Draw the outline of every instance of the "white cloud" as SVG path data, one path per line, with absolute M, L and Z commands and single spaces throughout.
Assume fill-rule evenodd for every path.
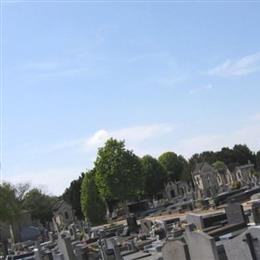
M 255 113 L 257 114 L 254 114 L 251 118 L 256 121 L 260 121 L 260 113 Z
M 107 139 L 111 137 L 121 140 L 125 140 L 130 147 L 139 145 L 145 141 L 146 141 L 150 139 L 157 138 L 163 135 L 170 133 L 174 130 L 174 126 L 170 124 L 154 124 L 152 125 L 147 125 L 135 126 L 127 128 L 124 128 L 112 131 L 105 130 L 103 129 L 96 132 L 91 136 L 87 139 L 86 144 L 87 148 L 91 149 L 96 148 L 104 144 Z
M 29 183 L 35 187 L 41 187 L 47 192 L 56 195 L 60 195 L 64 192 L 65 188 L 69 186 L 72 180 L 77 179 L 80 175 L 80 173 L 85 169 L 67 168 L 59 168 L 55 169 L 46 169 L 34 170 L 30 169 L 23 172 L 17 171 L 18 173 L 12 175 L 8 175 L 3 179 L 14 184 L 23 183 Z
M 212 134 L 197 136 L 181 140 L 177 144 L 176 148 L 178 152 L 188 157 L 192 156 L 192 154 L 197 153 L 204 151 L 211 150 L 215 151 L 227 146 L 231 147 L 236 144 L 245 144 L 249 146 L 252 150 L 256 151 L 260 149 L 260 123 L 256 122 L 256 123 L 249 122 L 247 126 L 241 127 L 241 128 L 231 132 L 223 134 Z
M 211 84 L 209 84 L 201 87 L 193 88 L 189 90 L 189 94 L 193 95 L 194 94 L 202 92 L 208 91 L 213 88 L 213 85 Z
M 208 71 L 209 75 L 224 76 L 242 76 L 251 74 L 255 72 L 260 71 L 260 52 L 257 52 L 257 53 L 246 56 L 243 57 L 237 60 L 227 60 L 223 63 Z

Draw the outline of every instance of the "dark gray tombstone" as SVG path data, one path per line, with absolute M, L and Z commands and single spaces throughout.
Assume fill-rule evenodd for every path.
M 260 259 L 260 227 L 258 226 L 256 227 L 251 227 L 243 233 L 236 237 L 232 239 L 228 240 L 223 243 L 228 260 L 256 260 Z
M 233 202 L 235 203 L 229 203 L 225 209 L 226 217 L 227 215 L 228 224 L 235 224 L 246 223 L 246 218 L 244 213 L 243 206 L 239 204 L 241 203 Z
M 260 225 L 260 201 L 256 201 L 258 202 L 255 202 L 252 204 L 252 208 L 253 218 L 256 225 Z
M 162 249 L 162 255 L 164 260 L 191 260 L 190 257 L 187 244 L 183 243 L 182 241 L 176 240 L 168 240 L 165 244 Z
M 134 214 L 131 214 L 131 215 L 127 217 L 127 224 L 129 228 L 130 233 L 134 232 L 135 233 L 139 232 L 138 231 L 138 227 L 136 217 Z
M 192 225 L 188 225 L 186 228 L 185 233 L 185 240 L 187 244 L 189 249 L 190 257 L 193 260 L 220 260 L 218 254 L 216 244 L 214 238 L 210 236 L 203 232 L 201 232 L 193 231 L 193 229 Z

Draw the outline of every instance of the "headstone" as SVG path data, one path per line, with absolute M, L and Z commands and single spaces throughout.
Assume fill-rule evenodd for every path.
M 150 234 L 151 230 L 153 224 L 152 221 L 151 221 L 147 219 L 143 219 L 139 222 L 141 223 L 141 228 L 142 234 L 146 235 L 147 236 Z
M 123 259 L 121 255 L 120 254 L 120 250 L 114 238 L 108 238 L 110 239 L 106 239 L 102 240 L 101 249 L 102 256 L 103 260 L 121 260 Z
M 260 201 L 256 201 L 258 202 L 255 202 L 252 204 L 252 208 L 253 218 L 256 225 L 260 225 Z
M 190 257 L 193 260 L 219 260 L 216 244 L 214 238 L 210 236 L 203 232 L 201 232 L 193 231 L 192 225 L 188 225 L 186 228 L 185 233 L 185 240 L 187 244 L 189 249 Z
M 129 233 L 129 227 L 127 226 L 126 225 L 123 229 L 121 236 L 125 237 L 129 235 L 130 231 Z
M 138 232 L 138 227 L 136 217 L 134 214 L 132 214 L 128 217 L 127 218 L 127 224 L 129 228 L 130 233 L 134 232 L 134 233 Z
M 245 215 L 244 213 L 243 206 L 239 204 L 241 203 L 233 202 L 235 203 L 229 203 L 225 209 L 226 217 L 227 215 L 228 224 L 236 224 L 245 223 L 246 221 Z
M 182 241 L 176 240 L 168 240 L 165 244 L 162 249 L 162 255 L 164 260 L 191 260 L 190 257 L 187 244 L 183 243 Z
M 58 247 L 60 252 L 62 253 L 64 260 L 76 260 L 71 244 L 70 239 L 66 237 L 64 237 L 64 238 L 59 235 L 58 240 Z
M 258 226 L 256 227 L 251 227 L 243 233 L 236 237 L 232 239 L 223 242 L 223 243 L 228 260 L 255 260 L 260 259 L 260 227 Z
M 187 222 L 191 224 L 194 224 L 198 229 L 202 230 L 204 227 L 203 216 L 198 214 L 193 213 L 189 213 L 188 215 L 187 213 L 186 220 Z

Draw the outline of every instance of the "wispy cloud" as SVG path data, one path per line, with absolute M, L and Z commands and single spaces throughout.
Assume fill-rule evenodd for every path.
M 39 169 L 31 169 L 23 170 L 19 169 L 16 174 L 8 175 L 4 180 L 14 184 L 23 183 L 29 183 L 33 186 L 39 187 L 43 188 L 46 192 L 56 195 L 60 195 L 64 192 L 65 188 L 69 186 L 71 181 L 79 177 L 81 172 L 85 169 L 64 167 L 65 168 Z
M 260 113 L 255 113 L 257 114 L 254 114 L 251 118 L 256 121 L 260 121 Z
M 236 144 L 246 144 L 252 149 L 256 151 L 260 149 L 260 124 L 257 122 L 252 123 L 252 122 L 247 125 L 236 130 L 228 133 L 222 134 L 217 133 L 213 134 L 207 134 L 184 139 L 179 141 L 176 146 L 177 151 L 187 157 L 191 156 L 195 153 L 197 153 L 208 150 L 212 150 L 215 151 L 227 146 L 231 147 Z
M 194 94 L 203 92 L 211 90 L 213 87 L 213 85 L 211 84 L 207 84 L 207 85 L 199 87 L 193 88 L 189 90 L 189 94 L 193 95 Z
M 170 133 L 175 129 L 174 125 L 170 124 L 155 124 L 151 125 L 147 125 L 135 126 L 127 128 L 124 128 L 112 131 L 104 130 L 104 129 L 96 131 L 93 135 L 88 138 L 86 142 L 86 146 L 89 148 L 97 147 L 104 144 L 107 139 L 111 137 L 126 141 L 130 146 L 134 146 L 139 145 L 143 142 L 153 138 L 157 138 L 163 135 Z
M 245 56 L 237 60 L 227 60 L 221 64 L 209 70 L 208 72 L 210 75 L 223 76 L 243 76 L 247 75 L 260 71 L 260 52 L 258 52 L 253 54 Z

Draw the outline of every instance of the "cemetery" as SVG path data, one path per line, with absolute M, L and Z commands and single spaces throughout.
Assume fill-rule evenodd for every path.
M 152 214 L 145 217 L 138 217 L 130 212 L 126 220 L 100 226 L 91 227 L 82 221 L 75 220 L 67 204 L 62 202 L 55 206 L 53 220 L 45 234 L 41 232 L 34 233 L 29 229 L 23 234 L 24 238 L 22 242 L 7 245 L 8 254 L 5 259 L 68 260 L 100 259 L 107 260 L 162 259 L 168 260 L 172 259 L 185 260 L 225 260 L 260 259 L 260 201 L 255 200 L 250 207 L 237 201 L 231 200 L 226 204 L 214 209 L 204 210 L 200 209 L 188 210 L 180 213 L 164 214 Z M 68 215 L 66 221 L 60 218 L 59 214 Z
M 81 197 L 77 197 L 77 202 L 81 202 L 82 219 L 76 214 L 75 205 L 71 205 L 64 197 L 58 197 L 50 209 L 51 217 L 38 215 L 33 220 L 29 211 L 25 210 L 21 211 L 17 217 L 11 211 L 2 218 L 0 225 L 0 258 L 7 260 L 23 259 L 32 260 L 135 260 L 143 259 L 156 260 L 260 260 L 260 188 L 259 175 L 255 174 L 254 165 L 249 162 L 243 165 L 237 166 L 231 171 L 226 167 L 224 163 L 210 164 L 204 161 L 195 165 L 190 173 L 190 178 L 171 179 L 171 175 L 161 181 L 161 188 L 154 192 L 158 185 L 157 180 L 161 175 L 165 174 L 163 167 L 151 157 L 146 158 L 150 164 L 148 168 L 156 177 L 150 181 L 144 190 L 147 196 L 137 198 L 140 193 L 140 175 L 143 169 L 138 158 L 123 149 L 122 154 L 127 158 L 135 161 L 123 175 L 120 169 L 126 169 L 115 159 L 116 165 L 120 166 L 117 171 L 111 171 L 114 175 L 112 179 L 107 173 L 107 165 L 112 163 L 107 156 L 103 162 L 100 157 L 96 168 L 82 176 L 80 186 Z M 39 196 L 38 202 L 47 201 L 47 206 L 52 198 L 44 195 L 34 189 L 32 194 Z M 116 146 L 123 145 L 111 139 L 108 143 Z M 128 176 L 134 172 L 134 178 Z M 130 178 L 126 182 L 125 175 Z M 109 206 L 107 201 L 113 202 Z

